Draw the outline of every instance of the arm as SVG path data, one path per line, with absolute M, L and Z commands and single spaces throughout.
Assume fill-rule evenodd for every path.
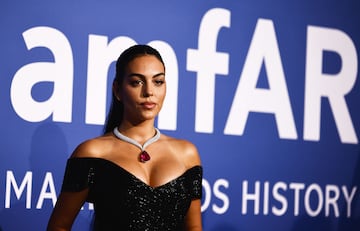
M 202 231 L 202 227 L 201 206 L 201 199 L 193 199 L 191 203 L 185 219 L 185 230 L 188 231 Z M 185 156 L 185 162 L 188 167 L 196 166 L 197 165 L 201 165 L 201 162 L 199 154 L 197 149 L 196 146 L 189 142 L 185 145 L 185 152 L 184 150 Z
M 77 215 L 81 208 L 84 203 L 88 193 L 88 189 L 78 192 L 62 192 L 59 196 L 54 209 L 48 223 L 47 231 L 70 231 L 73 223 Z
M 87 198 L 89 193 L 89 187 L 85 187 L 80 191 L 65 191 L 61 192 L 58 198 L 54 209 L 48 223 L 47 231 L 70 231 L 74 221 L 80 210 Z M 93 157 L 102 150 L 105 150 L 98 141 L 94 139 L 95 140 L 89 140 L 81 144 L 76 148 L 71 157 L 74 158 L 89 157 Z M 85 170 L 78 166 L 72 167 L 76 169 L 72 172 L 71 170 L 72 174 L 84 176 L 84 170 L 86 178 L 88 173 L 87 165 L 80 165 L 85 166 Z M 74 176 L 70 175 L 69 178 L 73 179 Z
M 192 201 L 186 216 L 185 221 L 185 230 L 188 231 L 202 231 L 202 227 L 201 210 L 201 200 L 199 199 L 197 199 Z

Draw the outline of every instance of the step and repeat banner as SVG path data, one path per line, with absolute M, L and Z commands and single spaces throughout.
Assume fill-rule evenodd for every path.
M 111 98 L 111 83 L 114 76 L 114 61 L 123 50 L 134 44 L 148 44 L 157 48 L 165 59 L 168 85 L 167 99 L 155 125 L 165 134 L 190 140 L 198 147 L 204 168 L 202 208 L 204 231 L 244 231 L 265 230 L 288 231 L 340 231 L 360 230 L 360 96 L 359 65 L 360 43 L 360 2 L 356 0 L 334 1 L 288 1 L 282 0 L 226 1 L 114 1 L 83 1 L 13 1 L 5 0 L 0 3 L 0 122 L 1 126 L 0 197 L 0 231 L 44 230 L 60 189 L 66 161 L 76 146 L 84 140 L 100 135 Z M 85 204 L 77 219 L 73 231 L 88 230 L 93 213 L 92 204 Z

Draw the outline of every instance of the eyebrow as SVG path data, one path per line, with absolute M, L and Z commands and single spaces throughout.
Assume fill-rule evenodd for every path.
M 138 73 L 132 73 L 127 76 L 128 77 L 136 77 L 145 78 L 145 75 Z M 157 74 L 156 74 L 153 76 L 151 77 L 154 78 L 161 76 L 165 76 L 165 73 L 161 72 Z

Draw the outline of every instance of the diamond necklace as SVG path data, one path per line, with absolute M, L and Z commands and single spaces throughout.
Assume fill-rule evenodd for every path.
M 126 136 L 119 132 L 118 128 L 116 126 L 113 131 L 114 135 L 119 139 L 134 145 L 141 149 L 141 151 L 139 155 L 139 161 L 143 163 L 149 161 L 151 158 L 149 154 L 145 150 L 146 147 L 151 144 L 159 140 L 160 136 L 160 132 L 156 127 L 155 129 L 156 133 L 153 137 L 148 140 L 142 145 L 138 143 L 138 142 L 131 138 Z

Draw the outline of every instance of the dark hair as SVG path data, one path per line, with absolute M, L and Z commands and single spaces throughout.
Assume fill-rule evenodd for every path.
M 150 46 L 146 45 L 134 45 L 125 50 L 119 57 L 116 63 L 116 70 L 115 77 L 112 83 L 116 82 L 119 87 L 122 85 L 127 66 L 131 61 L 138 57 L 146 55 L 153 55 L 165 66 L 161 56 L 159 52 L 155 49 Z M 112 100 L 110 109 L 104 127 L 104 133 L 110 132 L 117 126 L 121 123 L 123 116 L 123 103 L 116 98 L 113 89 L 112 96 Z

